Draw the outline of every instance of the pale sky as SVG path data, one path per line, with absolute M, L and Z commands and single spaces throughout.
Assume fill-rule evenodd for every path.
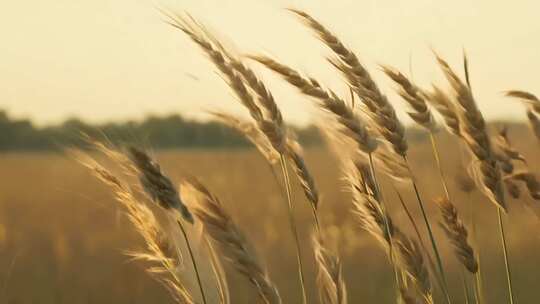
M 243 52 L 261 52 L 308 73 L 340 93 L 347 92 L 339 75 L 323 59 L 329 53 L 304 26 L 282 8 L 293 7 L 305 10 L 323 22 L 357 53 L 401 113 L 405 109 L 403 102 L 392 93 L 392 85 L 378 70 L 378 63 L 393 65 L 408 74 L 411 60 L 414 80 L 422 87 L 443 80 L 430 51 L 432 46 L 461 73 L 461 53 L 464 46 L 469 56 L 474 93 L 487 118 L 522 118 L 524 110 L 517 103 L 502 97 L 501 91 L 518 88 L 540 93 L 537 73 L 540 69 L 540 24 L 538 20 L 539 2 L 531 0 L 502 1 L 486 0 L 469 1 L 395 0 L 213 0 L 19 0 L 3 2 L 0 14 L 0 109 L 6 109 L 15 117 L 29 117 L 41 124 L 61 121 L 71 115 L 95 122 L 144 117 L 148 113 L 160 114 L 179 113 L 189 117 L 200 117 L 204 109 L 217 108 L 239 113 L 244 113 L 231 93 L 201 52 L 180 32 L 163 23 L 155 5 L 166 6 L 181 12 L 189 12 Z M 305 123 L 314 112 L 309 102 L 269 72 L 253 64 L 272 91 L 287 120 L 298 123 Z

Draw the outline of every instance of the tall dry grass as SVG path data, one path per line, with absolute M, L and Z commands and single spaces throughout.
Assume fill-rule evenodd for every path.
M 476 219 L 471 210 L 470 220 L 472 236 L 470 241 L 466 216 L 458 212 L 448 178 L 443 169 L 447 160 L 442 156 L 436 140 L 437 124 L 433 111 L 441 115 L 445 126 L 467 149 L 468 153 L 459 160 L 469 174 L 460 180 L 463 192 L 481 192 L 496 208 L 510 304 L 517 300 L 505 228 L 513 222 L 506 213 L 510 207 L 504 192 L 508 192 L 515 198 L 521 198 L 520 183 L 525 187 L 530 198 L 540 200 L 540 184 L 522 153 L 512 146 L 507 131 L 491 134 L 473 95 L 465 57 L 465 81 L 436 53 L 435 58 L 450 86 L 449 93 L 436 84 L 431 91 L 423 90 L 409 78 L 394 68 L 383 66 L 383 72 L 396 83 L 398 93 L 410 107 L 409 116 L 429 133 L 434 163 L 443 189 L 443 197 L 434 204 L 440 208 L 440 222 L 447 239 L 437 237 L 431 222 L 435 220 L 420 192 L 423 181 L 409 161 L 409 145 L 404 127 L 389 99 L 354 52 L 324 25 L 305 11 L 290 9 L 333 53 L 327 59 L 342 76 L 359 103 L 348 102 L 315 79 L 266 56 L 254 55 L 243 57 L 228 49 L 204 26 L 193 17 L 164 11 L 168 23 L 185 34 L 213 64 L 249 115 L 249 120 L 218 111 L 210 112 L 215 118 L 244 135 L 261 153 L 274 176 L 275 188 L 284 202 L 296 257 L 300 298 L 283 298 L 271 268 L 267 267 L 243 227 L 236 222 L 234 213 L 192 173 L 182 173 L 180 185 L 175 185 L 172 178 L 150 153 L 138 147 L 114 147 L 91 140 L 92 147 L 108 159 L 107 166 L 87 152 L 71 151 L 72 155 L 110 188 L 147 246 L 143 252 L 130 253 L 132 257 L 151 263 L 147 270 L 166 286 L 177 303 L 231 303 L 228 276 L 237 275 L 248 281 L 256 297 L 248 299 L 248 303 L 316 303 L 313 293 L 318 294 L 319 303 L 342 304 L 353 302 L 347 297 L 358 282 L 347 280 L 347 273 L 364 270 L 349 269 L 340 256 L 340 250 L 331 246 L 332 227 L 323 221 L 324 196 L 299 143 L 285 121 L 277 102 L 263 80 L 251 68 L 247 59 L 258 62 L 279 75 L 312 101 L 320 110 L 320 120 L 328 123 L 321 127 L 341 175 L 340 182 L 349 195 L 346 210 L 355 216 L 356 223 L 382 246 L 392 273 L 394 300 L 406 303 L 459 303 L 447 275 L 449 258 L 441 248 L 450 246 L 465 271 L 475 275 L 474 297 L 475 303 L 486 303 L 482 284 L 479 240 L 475 233 Z M 534 135 L 538 136 L 539 101 L 533 94 L 510 90 L 506 95 L 526 101 L 527 113 Z M 404 184 L 411 185 L 426 232 L 420 229 L 409 202 L 410 198 L 400 196 Z M 301 221 L 297 210 L 302 206 L 294 190 L 297 182 L 312 214 L 309 221 Z M 415 230 L 410 235 L 396 219 L 404 216 Z M 396 198 L 388 194 L 390 189 L 395 189 L 401 205 L 391 204 Z M 470 282 L 464 275 L 463 282 L 467 302 Z M 304 228 L 312 235 L 307 242 L 300 236 Z M 253 201 L 264 201 L 264 197 L 252 196 Z M 430 251 L 424 243 L 425 234 L 430 243 Z M 286 236 L 278 235 L 280 242 L 286 240 Z M 261 202 L 259 208 L 271 210 Z M 292 168 L 295 180 L 288 174 Z

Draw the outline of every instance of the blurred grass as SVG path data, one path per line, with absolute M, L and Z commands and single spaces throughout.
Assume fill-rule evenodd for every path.
M 124 254 L 125 250 L 140 248 L 143 244 L 113 200 L 111 192 L 74 161 L 59 154 L 12 153 L 0 155 L 0 303 L 173 303 L 165 289 L 145 273 L 143 264 L 130 261 Z M 262 158 L 253 150 L 192 150 L 188 151 L 165 151 L 156 153 L 163 168 L 177 182 L 184 172 L 200 176 L 222 200 L 257 248 L 277 284 L 286 303 L 299 303 L 298 287 L 294 274 L 294 253 L 280 191 Z M 324 149 L 308 150 L 307 160 L 322 194 L 321 218 L 325 230 L 344 259 L 344 269 L 351 303 L 394 303 L 391 272 L 384 253 L 368 235 L 357 227 L 349 211 L 350 199 L 344 192 L 337 161 Z M 442 135 L 441 150 L 443 165 L 450 183 L 450 190 L 463 217 L 468 218 L 473 203 L 478 209 L 478 226 L 485 286 L 488 303 L 506 303 L 505 275 L 497 231 L 495 208 L 477 192 L 468 197 L 457 190 L 452 180 L 458 169 L 459 145 L 452 139 Z M 523 200 L 539 205 L 524 194 L 521 201 L 511 201 L 508 223 L 508 240 L 518 303 L 537 303 L 536 281 L 540 280 L 540 243 L 538 219 L 534 213 L 524 207 Z M 437 207 L 429 202 L 442 193 L 428 141 L 411 145 L 410 158 L 434 226 L 438 218 Z M 436 227 L 436 236 L 442 245 L 444 263 L 450 275 L 451 292 L 460 304 L 462 295 L 459 267 L 440 229 Z M 295 199 L 303 246 L 310 246 L 311 220 L 310 210 L 300 190 L 296 186 Z M 538 147 L 527 141 L 529 134 L 512 134 L 514 142 L 530 161 L 536 173 L 539 168 Z M 252 303 L 250 284 L 233 274 L 230 279 L 234 303 Z M 406 231 L 412 230 L 386 180 L 383 184 L 391 213 Z M 409 186 L 400 184 L 399 189 L 416 216 L 420 215 Z M 315 303 L 313 268 L 307 270 L 310 303 Z M 308 262 L 313 258 L 310 250 L 305 250 Z

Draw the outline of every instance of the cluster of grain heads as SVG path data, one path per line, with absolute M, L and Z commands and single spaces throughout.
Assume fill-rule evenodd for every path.
M 249 67 L 243 63 L 241 59 L 230 51 L 226 50 L 222 43 L 200 24 L 191 17 L 187 18 L 172 14 L 166 14 L 170 19 L 170 24 L 184 32 L 205 53 L 218 69 L 229 86 L 240 101 L 249 112 L 260 132 L 265 135 L 271 145 L 280 156 L 280 164 L 286 192 L 290 227 L 295 240 L 299 278 L 302 291 L 303 303 L 306 303 L 305 280 L 302 260 L 301 247 L 294 217 L 294 206 L 292 202 L 291 185 L 287 168 L 286 158 L 290 154 L 287 147 L 288 135 L 281 113 L 271 93 L 265 85 Z M 315 221 L 318 223 L 316 212 L 314 212 Z
M 146 250 L 143 252 L 131 252 L 129 253 L 133 258 L 148 261 L 152 265 L 147 270 L 168 288 L 178 303 L 187 304 L 195 304 L 194 300 L 187 287 L 181 271 L 182 258 L 171 239 L 169 231 L 162 226 L 158 221 L 152 210 L 143 199 L 138 198 L 137 196 L 128 185 L 84 152 L 74 151 L 73 152 L 79 162 L 89 169 L 92 174 L 111 188 L 114 192 L 116 201 L 123 206 L 131 222 L 144 240 L 146 245 Z M 107 150 L 110 152 L 116 153 L 111 150 Z
M 436 55 L 438 63 L 452 88 L 456 103 L 456 111 L 458 115 L 460 123 L 460 133 L 476 160 L 475 165 L 475 177 L 478 182 L 478 186 L 497 207 L 506 210 L 506 206 L 504 198 L 504 193 L 502 185 L 502 179 L 497 160 L 492 150 L 490 139 L 486 130 L 486 125 L 483 117 L 477 106 L 470 89 L 457 75 L 448 64 L 440 56 Z
M 452 69 L 446 61 L 442 59 L 439 55 L 435 54 L 440 67 L 449 83 L 452 89 L 457 107 L 456 108 L 460 123 L 460 135 L 467 145 L 474 159 L 472 166 L 477 186 L 496 206 L 502 247 L 504 256 L 509 298 L 510 303 L 513 303 L 514 299 L 512 282 L 502 214 L 501 210 L 506 212 L 506 207 L 502 175 L 499 166 L 499 162 L 492 149 L 491 142 L 486 129 L 486 124 L 483 117 L 476 104 L 470 86 L 462 81 Z
M 367 70 L 360 62 L 355 54 L 350 50 L 331 32 L 327 28 L 314 18 L 305 12 L 291 9 L 290 11 L 300 18 L 308 27 L 312 29 L 319 39 L 332 50 L 336 57 L 329 60 L 343 75 L 354 92 L 366 107 L 366 112 L 372 121 L 374 126 L 382 137 L 390 144 L 394 152 L 401 156 L 405 156 L 408 148 L 405 136 L 405 129 L 398 119 L 393 107 L 389 102 L 385 95 L 383 95 Z
M 302 76 L 299 72 L 268 57 L 262 56 L 250 56 L 250 58 L 264 65 L 264 66 L 280 75 L 287 82 L 298 89 L 299 91 L 317 101 L 319 106 L 325 111 L 331 113 L 337 124 L 337 129 L 355 143 L 360 151 L 364 153 L 372 153 L 377 147 L 377 142 L 370 134 L 365 124 L 361 119 L 347 103 L 331 90 L 323 88 L 314 78 Z
M 190 204 L 196 217 L 202 224 L 204 228 L 204 232 L 219 249 L 220 256 L 253 284 L 262 300 L 267 304 L 278 304 L 282 302 L 278 291 L 265 269 L 257 257 L 252 247 L 226 210 L 217 197 L 212 194 L 204 185 L 194 178 L 190 178 L 183 182 L 184 187 L 189 187 L 196 192 L 195 201 Z

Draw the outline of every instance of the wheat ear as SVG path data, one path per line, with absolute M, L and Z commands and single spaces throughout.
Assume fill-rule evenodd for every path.
M 485 121 L 475 102 L 470 87 L 463 82 L 452 69 L 446 61 L 442 59 L 439 55 L 435 54 L 437 61 L 453 90 L 457 106 L 457 113 L 460 120 L 460 134 L 474 157 L 475 173 L 478 188 L 494 203 L 497 208 L 497 214 L 501 241 L 504 257 L 508 291 L 510 304 L 513 304 L 514 300 L 510 266 L 509 267 L 508 253 L 504 231 L 504 224 L 501 210 L 506 212 L 506 207 L 502 179 L 497 160 L 492 150 L 490 139 L 487 133 Z
M 250 56 L 248 57 L 262 64 L 269 69 L 277 73 L 286 81 L 304 94 L 311 97 L 317 101 L 319 106 L 326 111 L 332 114 L 340 127 L 341 132 L 355 142 L 360 150 L 365 153 L 371 153 L 377 148 L 377 142 L 369 133 L 366 126 L 360 118 L 347 103 L 331 90 L 323 88 L 314 78 L 302 76 L 299 72 L 268 57 L 262 56 Z
M 144 151 L 133 147 L 128 147 L 128 154 L 139 175 L 139 180 L 143 189 L 150 198 L 164 209 L 169 211 L 173 210 L 178 211 L 183 219 L 192 224 L 194 220 L 192 214 L 180 198 L 179 192 L 168 177 L 163 173 L 158 163 L 154 160 Z M 206 296 L 200 273 L 190 241 L 185 229 L 184 225 L 180 219 L 176 219 L 177 222 L 187 247 L 190 258 L 197 280 L 203 303 L 207 303 Z
M 191 187 L 196 193 L 196 201 L 190 204 L 196 217 L 200 220 L 208 237 L 218 246 L 222 258 L 230 263 L 237 271 L 248 279 L 253 284 L 262 300 L 268 304 L 282 303 L 277 289 L 258 259 L 252 247 L 243 234 L 226 211 L 218 198 L 211 193 L 204 185 L 194 178 L 191 178 L 183 182 L 184 187 Z
M 394 109 L 385 95 L 383 95 L 365 67 L 360 62 L 357 56 L 342 43 L 337 37 L 318 21 L 307 13 L 299 10 L 288 9 L 294 14 L 300 18 L 308 27 L 312 29 L 319 39 L 328 47 L 333 51 L 337 58 L 328 59 L 343 75 L 352 89 L 360 98 L 362 102 L 367 108 L 367 113 L 373 122 L 378 131 L 398 155 L 406 155 L 408 147 L 405 137 L 405 131 L 404 127 L 398 119 Z
M 162 284 L 167 287 L 178 303 L 187 304 L 195 304 L 192 297 L 183 282 L 177 270 L 180 256 L 176 255 L 176 251 L 168 249 L 173 246 L 169 241 L 167 234 L 163 231 L 154 214 L 148 206 L 138 200 L 130 188 L 114 175 L 90 157 L 82 152 L 76 152 L 78 160 L 93 173 L 93 175 L 110 187 L 114 192 L 116 200 L 124 207 L 131 222 L 146 242 L 147 252 L 133 252 L 129 254 L 135 258 L 158 264 L 147 269 L 149 273 L 157 277 Z

